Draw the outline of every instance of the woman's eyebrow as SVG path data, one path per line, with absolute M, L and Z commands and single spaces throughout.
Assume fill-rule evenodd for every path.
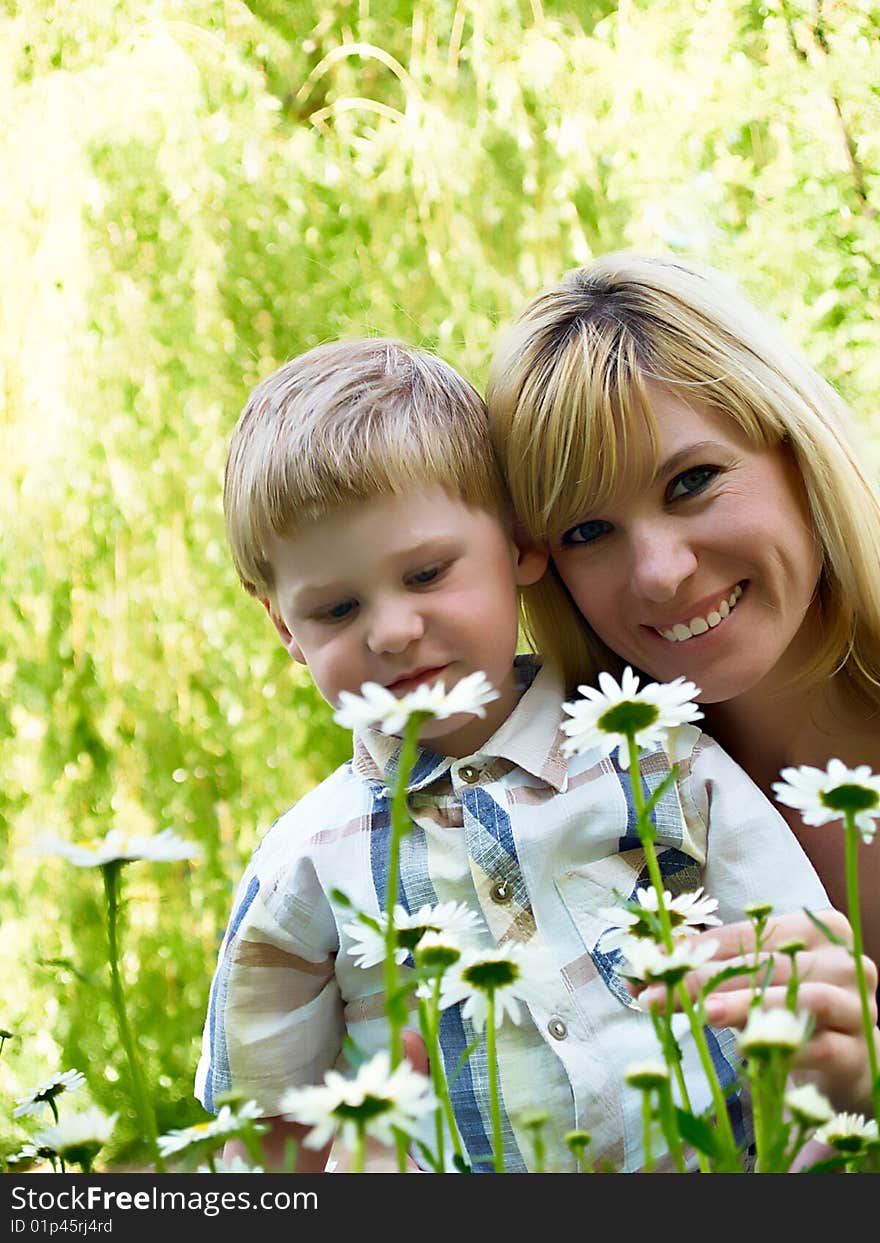
M 664 479 L 677 472 L 684 463 L 699 455 L 717 456 L 723 447 L 714 441 L 705 440 L 691 443 L 681 448 L 661 462 L 654 474 L 654 482 Z

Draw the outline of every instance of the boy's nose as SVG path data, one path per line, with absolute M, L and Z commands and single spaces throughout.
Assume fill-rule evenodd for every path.
M 697 558 L 689 542 L 667 524 L 638 532 L 633 537 L 631 551 L 631 582 L 634 595 L 653 603 L 666 603 L 674 599 L 682 585 L 697 569 Z
M 423 636 L 425 628 L 420 610 L 407 601 L 388 601 L 374 609 L 368 626 L 367 645 L 373 654 L 398 654 Z

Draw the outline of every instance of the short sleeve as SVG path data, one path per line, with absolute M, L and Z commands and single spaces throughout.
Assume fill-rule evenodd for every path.
M 279 1114 L 281 1097 L 290 1086 L 319 1082 L 339 1057 L 344 1034 L 343 1007 L 334 972 L 338 938 L 332 911 L 309 856 L 303 856 L 264 877 L 254 860 L 239 887 L 214 974 L 195 1085 L 196 1096 L 209 1112 L 217 1112 L 219 1095 L 232 1089 L 257 1102 L 265 1117 Z
M 745 907 L 757 902 L 770 903 L 775 913 L 807 908 L 818 910 L 831 905 L 820 879 L 784 818 L 742 768 L 712 739 L 703 733 L 694 748 L 686 790 L 688 796 L 708 824 L 708 852 L 704 878 L 705 892 L 719 901 L 718 915 L 725 923 L 743 920 Z

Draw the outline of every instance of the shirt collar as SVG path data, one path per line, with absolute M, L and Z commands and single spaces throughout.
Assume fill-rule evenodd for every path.
M 473 756 L 505 759 L 561 792 L 567 783 L 567 764 L 561 749 L 562 737 L 560 729 L 564 691 L 561 675 L 552 665 L 543 665 L 536 656 L 524 655 L 515 659 L 515 672 L 522 691 L 518 704 L 507 719 Z M 367 781 L 380 781 L 389 787 L 395 782 L 400 756 L 400 738 L 387 736 L 376 730 L 355 730 L 352 765 L 354 773 Z M 446 774 L 455 760 L 426 749 L 420 749 L 407 792 L 420 790 Z

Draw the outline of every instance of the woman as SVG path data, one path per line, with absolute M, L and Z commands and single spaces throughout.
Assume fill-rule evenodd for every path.
M 671 258 L 618 253 L 575 271 L 534 299 L 502 339 L 492 362 L 487 393 L 493 432 L 520 522 L 530 537 L 551 548 L 552 571 L 525 595 L 526 626 L 537 650 L 560 662 L 572 687 L 629 664 L 659 682 L 683 675 L 700 686 L 705 730 L 716 737 L 771 799 L 781 768 L 806 764 L 824 768 L 831 757 L 880 772 L 880 503 L 846 411 L 833 390 L 787 347 L 771 327 L 720 274 Z M 818 1020 L 804 1063 L 821 1071 L 829 1091 L 853 1106 L 865 1096 L 864 1052 L 851 956 L 828 942 L 804 915 L 779 917 L 771 945 L 797 935 L 808 947 L 798 958 L 802 1002 Z M 817 870 L 835 907 L 846 910 L 843 838 L 839 827 L 807 828 L 794 809 L 779 808 Z M 861 906 L 866 951 L 880 959 L 880 846 L 860 850 Z M 741 1025 L 747 1015 L 748 991 L 734 982 L 715 1007 L 719 1024 Z M 741 924 L 724 931 L 722 954 L 736 956 L 748 931 Z M 782 1001 L 786 971 L 782 954 L 771 999 Z M 847 921 L 833 914 L 828 923 L 847 936 Z M 875 989 L 876 969 L 866 966 Z

